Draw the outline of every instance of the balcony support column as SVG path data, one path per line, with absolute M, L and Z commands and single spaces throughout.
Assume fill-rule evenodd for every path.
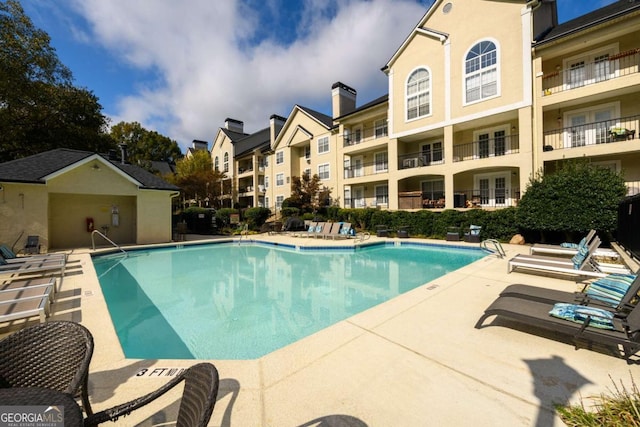
M 453 126 L 450 125 L 443 128 L 444 134 L 443 148 L 444 152 L 444 161 L 446 165 L 453 165 Z M 452 173 L 447 172 L 444 176 L 445 207 L 445 209 L 454 209 L 454 177 Z M 447 168 L 448 171 L 453 168 Z

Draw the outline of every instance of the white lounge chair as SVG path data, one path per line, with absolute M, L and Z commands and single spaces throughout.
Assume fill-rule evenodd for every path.
M 0 293 L 0 303 L 9 302 L 15 302 L 23 300 L 46 297 L 48 297 L 51 301 L 54 290 L 54 286 L 48 285 L 46 286 L 42 286 L 26 287 L 17 289 L 1 290 Z
M 0 257 L 0 276 L 4 276 L 8 275 L 12 277 L 35 274 L 52 273 L 60 273 L 61 277 L 63 276 L 66 264 L 65 259 L 37 259 L 31 260 L 27 259 L 20 262 L 7 263 L 1 255 Z
M 6 245 L 0 245 L 0 254 L 8 264 L 16 262 L 23 262 L 27 260 L 49 260 L 53 259 L 55 260 L 62 259 L 66 261 L 67 258 L 65 253 L 55 253 L 39 254 L 23 256 L 19 256 L 12 250 Z
M 51 296 L 55 301 L 57 288 L 56 287 L 56 282 L 57 282 L 55 277 L 39 277 L 35 278 L 31 278 L 11 280 L 5 282 L 0 284 L 0 292 L 4 291 L 21 289 L 26 288 L 35 287 L 52 286 L 52 292 Z
M 596 230 L 590 230 L 590 232 L 584 237 L 580 243 L 575 245 L 576 246 L 543 244 L 538 243 L 531 246 L 530 251 L 531 254 L 542 254 L 566 256 L 574 256 L 578 251 L 578 247 L 582 244 L 589 245 L 596 234 Z M 595 252 L 595 256 L 602 256 L 612 258 L 618 258 L 619 254 L 612 249 L 600 248 L 598 247 Z
M 48 295 L 37 298 L 31 298 L 19 300 L 0 302 L 0 322 L 7 322 L 13 320 L 30 318 L 31 317 L 39 317 L 41 323 L 44 323 L 50 312 L 50 299 Z
M 577 253 L 571 260 L 557 257 L 534 255 L 518 255 L 508 261 L 508 271 L 509 273 L 517 269 L 522 269 L 526 271 L 560 273 L 578 276 L 600 277 L 604 277 L 608 274 L 599 268 L 597 263 L 591 261 L 591 257 L 600 243 L 600 239 L 596 236 L 591 242 L 584 254 Z

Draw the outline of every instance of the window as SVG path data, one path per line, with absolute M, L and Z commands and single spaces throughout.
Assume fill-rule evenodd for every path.
M 375 138 L 379 138 L 382 137 L 387 136 L 387 119 L 383 119 L 375 121 L 374 128 L 374 132 Z
M 225 152 L 224 155 L 223 160 L 223 164 L 224 172 L 228 172 L 229 170 L 229 154 Z
M 269 166 L 269 157 L 268 155 L 264 157 L 264 164 L 265 168 Z
M 268 188 L 269 188 L 269 176 L 264 176 L 264 183 L 265 189 Z
M 311 149 L 309 145 L 308 145 L 304 147 L 304 158 L 308 160 L 310 159 L 311 155 Z
M 329 138 L 330 137 L 326 136 L 322 137 L 317 140 L 317 149 L 319 154 L 329 152 Z
M 303 173 L 303 175 L 308 176 L 306 177 L 311 177 L 311 170 L 310 168 L 306 168 Z
M 425 166 L 433 164 L 439 164 L 443 163 L 443 155 L 442 142 L 433 142 L 435 143 L 422 144 L 422 161 Z
M 423 195 L 423 199 L 438 200 L 444 198 L 444 180 L 438 180 L 422 181 L 421 186 Z
M 280 209 L 282 208 L 282 204 L 284 200 L 284 196 L 280 195 L 279 195 L 277 196 L 276 197 L 276 209 Z
M 388 159 L 387 152 L 380 152 L 374 154 L 374 169 L 376 173 L 387 172 L 388 170 Z
M 511 174 L 508 172 L 501 172 L 494 174 L 484 174 L 474 176 L 474 196 L 478 196 L 480 200 L 480 204 L 484 206 L 508 206 L 511 202 L 510 198 Z
M 354 144 L 358 144 L 361 143 L 362 139 L 362 127 L 352 128 L 352 133 L 351 138 Z
M 276 186 L 283 186 L 284 184 L 284 173 L 280 173 L 276 175 Z
M 269 202 L 270 204 L 270 200 L 268 196 L 265 196 L 264 201 L 265 207 L 269 208 L 270 207 Z
M 284 163 L 284 152 L 285 151 L 281 150 L 276 153 L 276 164 L 280 164 Z
M 565 148 L 571 148 L 610 142 L 610 127 L 617 127 L 617 122 L 614 117 L 618 117 L 619 106 L 618 102 L 609 104 L 592 107 L 588 109 L 576 110 L 565 113 L 564 120 L 565 131 L 564 136 L 564 144 Z
M 576 88 L 610 79 L 615 76 L 616 61 L 610 61 L 610 56 L 615 54 L 617 47 L 616 45 L 610 45 L 603 49 L 567 59 L 563 62 L 564 67 L 566 71 L 564 75 L 565 79 L 564 83 L 568 89 Z
M 214 170 L 219 171 L 219 158 L 220 157 L 216 156 L 214 162 Z
M 411 120 L 417 118 L 426 116 L 430 114 L 430 76 L 428 70 L 422 68 L 413 72 L 410 76 L 407 82 L 406 93 L 407 120 Z
M 482 41 L 471 48 L 466 57 L 465 64 L 465 103 L 471 103 L 496 96 L 498 93 L 498 76 L 497 49 L 495 43 L 488 41 Z
M 509 136 L 507 134 L 508 125 L 507 127 L 506 125 L 501 127 L 492 129 L 488 129 L 474 132 L 474 158 L 485 158 L 497 156 L 502 156 L 510 152 Z
M 380 185 L 375 187 L 375 197 L 376 205 L 388 205 L 388 185 Z
M 320 179 L 324 180 L 329 179 L 330 175 L 329 163 L 325 164 L 323 164 L 318 166 L 318 175 Z

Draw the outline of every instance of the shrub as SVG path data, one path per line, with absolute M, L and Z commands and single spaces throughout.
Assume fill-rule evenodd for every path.
M 244 217 L 250 229 L 256 230 L 260 228 L 264 224 L 271 214 L 271 210 L 267 208 L 261 207 L 255 207 L 251 208 L 247 208 L 244 212 Z
M 223 208 L 216 211 L 216 220 L 217 220 L 220 227 L 224 228 L 228 228 L 230 225 L 230 215 L 239 213 L 240 212 L 236 209 L 228 208 Z
M 460 227 L 463 219 L 462 213 L 456 210 L 449 209 L 441 212 L 436 215 L 433 222 L 432 237 L 441 238 L 445 238 L 447 231 L 449 227 Z
M 526 192 L 520 201 L 517 212 L 517 223 L 521 229 L 539 231 L 544 241 L 544 233 L 566 233 L 565 240 L 571 240 L 571 234 L 584 234 L 592 229 L 607 233 L 616 229 L 618 204 L 626 194 L 626 187 L 622 174 L 584 161 L 572 161 L 564 164 L 559 170 L 532 178 Z
M 590 426 L 594 427 L 605 426 L 635 426 L 640 425 L 640 392 L 632 377 L 632 387 L 630 391 L 621 383 L 619 387 L 614 381 L 614 391 L 611 396 L 601 395 L 595 405 L 595 411 L 590 411 L 586 410 L 584 404 L 572 406 L 556 406 L 556 410 L 564 423 L 568 426 L 574 427 L 583 426 Z
M 300 209 L 296 207 L 283 207 L 281 210 L 281 216 L 283 219 L 294 216 L 299 216 L 300 212 Z

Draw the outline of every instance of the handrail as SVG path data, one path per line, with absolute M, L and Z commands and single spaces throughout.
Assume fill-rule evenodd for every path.
M 481 249 L 496 255 L 500 258 L 505 258 L 506 254 L 500 243 L 494 239 L 484 239 L 480 245 Z M 490 248 L 486 245 L 491 244 L 494 248 Z
M 118 245 L 110 239 L 104 234 L 102 233 L 98 230 L 93 230 L 91 236 L 92 244 L 92 248 L 95 252 L 95 246 L 94 235 L 97 234 L 99 235 L 118 249 L 126 255 L 128 253 L 125 251 Z

